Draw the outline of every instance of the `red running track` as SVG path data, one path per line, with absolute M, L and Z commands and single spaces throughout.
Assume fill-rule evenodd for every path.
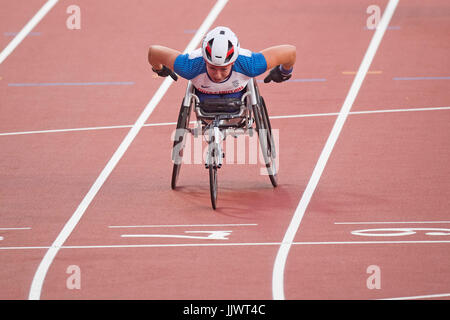
M 257 51 L 283 42 L 297 45 L 298 57 L 293 79 L 326 79 L 319 81 L 259 85 L 269 107 L 273 128 L 279 130 L 280 186 L 272 189 L 268 177 L 259 175 L 259 164 L 227 164 L 219 170 L 219 207 L 215 212 L 210 208 L 208 177 L 202 164 L 182 165 L 179 190 L 170 190 L 171 160 L 171 137 L 186 83 L 183 79 L 172 85 L 147 121 L 158 126 L 144 126 L 110 175 L 51 264 L 43 284 L 40 299 L 271 299 L 274 262 L 281 242 L 353 80 L 369 44 L 374 31 L 365 29 L 368 5 L 378 4 L 383 11 L 388 1 L 308 1 L 294 4 L 290 1 L 229 1 L 213 25 L 229 25 L 239 36 L 242 46 Z M 445 43 L 450 7 L 445 1 L 400 1 L 370 69 L 351 111 L 361 114 L 350 114 L 304 216 L 287 259 L 284 280 L 285 299 L 370 299 L 409 297 L 448 298 L 450 292 L 448 254 L 450 173 L 447 163 L 450 158 L 449 137 L 449 80 L 392 80 L 396 77 L 447 77 L 449 46 Z M 117 2 L 98 1 L 81 4 L 82 29 L 69 31 L 65 26 L 67 1 L 60 1 L 34 30 L 41 34 L 27 37 L 0 66 L 0 148 L 1 200 L 0 215 L 0 299 L 27 299 L 39 264 L 125 136 L 130 127 L 68 131 L 63 129 L 132 125 L 162 82 L 154 78 L 145 59 L 148 46 L 157 42 L 183 51 L 214 3 L 204 0 L 193 3 L 178 1 L 130 1 L 125 8 Z M 12 14 L 0 23 L 3 31 L 16 30 L 28 20 L 33 11 L 8 4 Z M 90 86 L 10 86 L 22 83 L 68 83 L 73 82 L 125 82 L 133 84 Z M 68 267 L 75 264 L 81 271 L 81 289 L 67 289 Z M 379 266 L 382 287 L 369 290 L 367 267 Z M 17 133 L 55 129 L 63 131 L 22 134 Z M 33 12 L 44 4 L 37 1 Z M 172 24 L 163 12 L 170 12 Z M 403 229 L 409 235 L 398 236 Z

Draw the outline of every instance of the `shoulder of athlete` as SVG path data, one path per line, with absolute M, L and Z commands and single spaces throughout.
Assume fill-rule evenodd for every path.
M 190 80 L 200 74 L 206 71 L 206 64 L 203 58 L 202 54 L 201 49 L 197 49 L 193 51 L 188 53 L 178 55 L 174 62 L 174 71 L 181 76 L 186 79 Z
M 239 55 L 236 61 L 234 69 L 235 70 L 244 74 L 250 77 L 255 77 L 263 73 L 267 70 L 267 62 L 265 57 L 262 53 L 258 52 L 254 52 L 250 50 L 241 48 L 239 51 Z

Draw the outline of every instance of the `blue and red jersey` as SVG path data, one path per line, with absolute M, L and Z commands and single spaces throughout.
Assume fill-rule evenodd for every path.
M 200 48 L 192 52 L 180 55 L 176 59 L 174 65 L 174 71 L 183 78 L 190 80 L 196 89 L 200 99 L 207 97 L 240 97 L 249 80 L 263 73 L 267 70 L 267 63 L 265 57 L 260 53 L 256 53 L 246 49 L 240 49 L 238 57 L 234 63 L 229 77 L 220 83 L 213 82 L 207 74 L 206 64 Z

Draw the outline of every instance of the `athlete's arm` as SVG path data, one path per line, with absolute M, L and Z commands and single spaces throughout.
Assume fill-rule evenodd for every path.
M 295 63 L 296 59 L 296 47 L 292 45 L 280 45 L 278 46 L 270 47 L 261 51 L 265 58 L 267 63 L 267 70 L 269 70 L 276 66 L 281 65 L 286 70 L 291 69 Z
M 173 71 L 175 59 L 181 54 L 181 52 L 167 47 L 157 45 L 153 45 L 149 47 L 148 58 L 149 62 L 155 70 L 161 70 L 165 66 Z

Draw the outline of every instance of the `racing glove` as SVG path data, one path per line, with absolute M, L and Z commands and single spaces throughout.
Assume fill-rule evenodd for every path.
M 275 67 L 269 72 L 269 74 L 264 80 L 265 83 L 270 83 L 268 82 L 273 81 L 279 83 L 285 81 L 286 81 L 291 78 L 293 67 L 289 70 L 285 70 L 282 66 L 283 65 L 279 65 Z
M 156 73 L 158 76 L 163 77 L 171 76 L 174 81 L 177 81 L 178 77 L 172 70 L 163 65 L 163 68 L 160 70 L 155 70 L 152 66 L 152 71 Z

